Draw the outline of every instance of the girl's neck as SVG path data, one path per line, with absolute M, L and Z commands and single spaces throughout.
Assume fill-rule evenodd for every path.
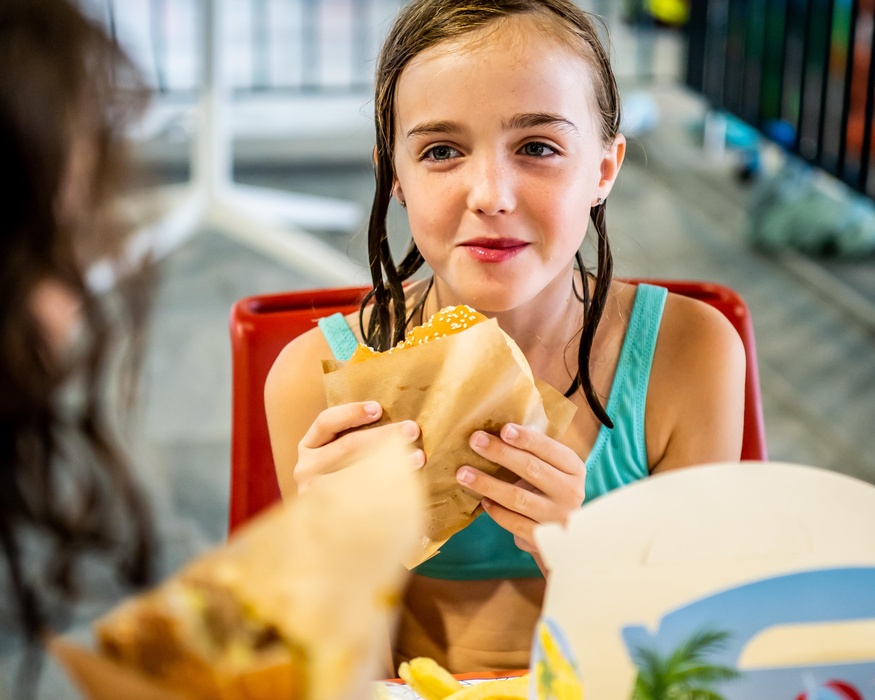
M 583 320 L 583 306 L 577 295 L 582 291 L 578 289 L 576 294 L 571 281 L 579 287 L 580 283 L 578 271 L 570 270 L 569 275 L 558 278 L 534 298 L 516 308 L 497 313 L 483 312 L 486 316 L 496 318 L 501 329 L 513 338 L 533 366 L 534 373 L 539 374 L 536 368 L 543 363 L 553 364 L 580 332 Z M 464 302 L 457 299 L 437 278 L 430 290 L 423 306 L 422 317 L 426 319 L 444 307 Z M 420 293 L 424 293 L 428 286 L 424 282 Z

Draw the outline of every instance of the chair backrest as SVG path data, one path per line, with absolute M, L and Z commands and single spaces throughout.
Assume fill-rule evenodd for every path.
M 278 354 L 289 341 L 316 325 L 316 319 L 338 312 L 349 313 L 357 308 L 367 288 L 346 288 L 313 290 L 247 297 L 233 304 L 230 316 L 233 372 L 230 508 L 229 513 L 229 532 L 280 497 L 268 434 L 263 395 L 265 379 Z M 633 282 L 645 281 L 665 287 L 674 292 L 702 300 L 720 310 L 732 323 L 743 340 L 747 358 L 744 428 L 742 460 L 766 460 L 766 448 L 753 329 L 747 307 L 739 295 L 727 287 L 711 283 L 664 280 L 627 280 Z

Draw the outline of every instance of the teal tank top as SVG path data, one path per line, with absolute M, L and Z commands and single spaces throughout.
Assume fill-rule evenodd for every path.
M 602 425 L 586 463 L 587 470 L 585 506 L 607 492 L 646 477 L 649 473 L 645 436 L 645 404 L 652 362 L 667 292 L 665 288 L 644 284 L 639 284 L 606 409 L 614 424 L 613 430 Z M 536 577 L 543 576 L 532 556 L 516 547 L 512 534 L 500 527 L 485 512 L 445 543 L 438 554 L 414 569 L 417 574 L 440 579 L 459 580 Z M 319 320 L 318 324 L 337 359 L 349 359 L 358 341 L 343 316 L 339 313 Z

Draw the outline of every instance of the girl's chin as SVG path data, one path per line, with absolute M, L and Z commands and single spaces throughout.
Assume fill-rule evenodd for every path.
M 491 285 L 475 285 L 471 283 L 455 285 L 438 285 L 438 301 L 442 307 L 463 304 L 470 306 L 483 313 L 490 314 L 498 314 L 512 311 L 524 305 L 531 300 L 537 294 L 526 294 L 524 290 L 514 285 L 504 285 L 500 288 L 490 288 Z
M 571 289 L 571 272 L 568 268 L 559 271 L 546 269 L 533 265 L 520 266 L 494 265 L 459 265 L 435 270 L 435 287 L 440 305 L 466 304 L 484 312 L 499 313 L 516 309 L 545 295 L 556 296 L 551 290 L 562 290 L 563 294 Z

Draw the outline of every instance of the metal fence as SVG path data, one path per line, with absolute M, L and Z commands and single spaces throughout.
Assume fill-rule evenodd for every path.
M 827 171 L 860 192 L 875 198 L 875 165 L 873 135 L 873 109 L 875 105 L 875 40 L 875 0 L 695 0 L 691 6 L 686 74 L 687 84 L 704 95 L 715 109 L 722 110 L 741 118 L 807 161 Z

